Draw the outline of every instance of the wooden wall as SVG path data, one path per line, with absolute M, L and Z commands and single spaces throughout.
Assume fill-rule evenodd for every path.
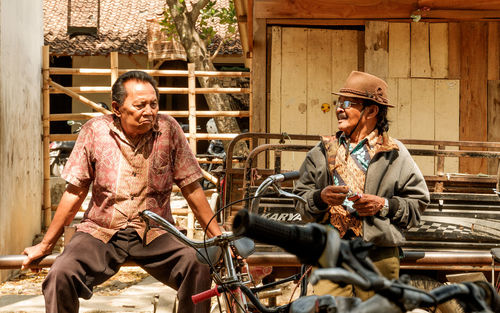
M 347 30 L 297 27 L 273 26 L 268 37 L 270 50 L 268 78 L 269 106 L 267 130 L 271 132 L 280 132 L 318 134 L 333 133 L 336 128 L 336 119 L 332 110 L 324 114 L 320 109 L 322 103 L 332 103 L 331 91 L 338 90 L 351 70 L 364 70 L 385 79 L 389 85 L 390 101 L 396 108 L 389 110 L 391 136 L 399 138 L 454 140 L 500 141 L 499 111 L 500 99 L 500 61 L 499 24 L 495 22 L 459 22 L 449 23 L 365 21 L 364 31 Z M 458 165 L 458 160 L 448 160 L 445 166 L 446 172 L 479 173 L 496 173 L 496 164 L 479 161 L 475 159 L 462 159 Z M 432 158 L 418 157 L 417 161 L 425 174 L 434 174 L 435 162 Z M 298 165 L 290 165 L 292 170 Z
M 351 71 L 358 68 L 358 56 L 360 31 L 280 27 L 272 27 L 270 79 L 270 97 L 268 129 L 270 133 L 277 133 L 286 132 L 292 134 L 331 134 L 337 130 L 337 121 L 332 106 L 326 111 L 322 110 L 322 105 L 331 106 L 333 99 L 337 97 L 331 94 L 332 90 L 338 90 Z M 289 152 L 283 155 L 283 169 L 298 169 L 306 154 Z

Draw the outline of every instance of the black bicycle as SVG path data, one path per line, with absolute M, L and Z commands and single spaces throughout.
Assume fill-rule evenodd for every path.
M 320 297 L 314 296 L 302 297 L 292 303 L 289 308 L 289 312 L 297 313 L 328 312 L 340 312 L 344 313 L 359 312 L 370 313 L 374 312 L 395 313 L 405 312 L 418 308 L 435 308 L 438 304 L 455 299 L 463 306 L 466 312 L 480 313 L 500 312 L 500 297 L 491 284 L 481 281 L 447 285 L 436 288 L 429 292 L 412 287 L 404 282 L 404 277 L 391 281 L 378 274 L 368 255 L 368 251 L 372 248 L 372 244 L 357 239 L 348 241 L 341 239 L 336 231 L 321 225 L 312 223 L 304 226 L 287 224 L 265 219 L 242 209 L 234 218 L 233 229 L 234 234 L 251 238 L 264 243 L 278 246 L 297 256 L 302 263 L 320 266 L 321 268 L 313 272 L 309 279 L 313 284 L 319 280 L 327 279 L 337 283 L 351 284 L 356 285 L 365 290 L 372 290 L 376 292 L 375 296 L 363 302 L 358 298 L 351 298 L 324 296 Z

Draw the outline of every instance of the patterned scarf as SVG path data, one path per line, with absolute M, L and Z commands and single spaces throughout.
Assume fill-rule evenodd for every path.
M 375 130 L 353 147 L 349 143 L 343 134 L 337 139 L 337 136 L 323 136 L 322 141 L 326 152 L 329 169 L 332 179 L 333 185 L 342 186 L 348 186 L 350 190 L 356 193 L 363 193 L 364 189 L 367 169 L 370 162 L 374 155 L 381 152 L 398 149 L 397 144 L 385 133 L 379 135 L 377 130 Z M 345 235 L 348 230 L 351 230 L 355 236 L 362 236 L 362 219 L 357 215 L 356 210 L 352 208 L 353 202 L 346 199 L 343 204 L 329 207 L 329 223 L 339 231 L 341 238 Z

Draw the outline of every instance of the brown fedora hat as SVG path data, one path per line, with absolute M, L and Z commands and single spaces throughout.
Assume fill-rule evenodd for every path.
M 333 94 L 346 97 L 368 99 L 385 106 L 394 107 L 394 106 L 389 104 L 387 94 L 387 83 L 383 80 L 373 75 L 364 72 L 352 71 L 346 81 L 344 85 L 339 92 L 332 92 Z

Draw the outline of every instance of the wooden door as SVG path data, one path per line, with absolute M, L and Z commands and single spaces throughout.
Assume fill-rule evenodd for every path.
M 352 70 L 358 70 L 359 39 L 362 32 L 358 30 L 346 30 L 288 27 L 272 26 L 272 33 L 270 77 L 270 97 L 268 131 L 272 133 L 306 134 L 317 135 L 331 135 L 337 131 L 337 121 L 332 103 L 337 97 L 331 93 L 339 90 Z M 288 170 L 295 170 L 299 168 L 305 157 L 305 153 L 291 152 L 284 152 L 282 168 Z M 307 144 L 315 144 L 315 141 Z

